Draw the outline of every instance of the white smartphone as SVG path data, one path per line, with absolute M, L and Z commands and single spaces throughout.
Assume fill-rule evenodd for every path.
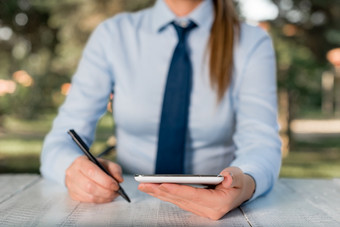
M 216 185 L 222 182 L 224 178 L 223 176 L 219 175 L 197 175 L 175 174 L 164 174 L 144 175 L 136 174 L 135 176 L 135 180 L 141 183 L 169 183 L 188 184 L 209 185 Z

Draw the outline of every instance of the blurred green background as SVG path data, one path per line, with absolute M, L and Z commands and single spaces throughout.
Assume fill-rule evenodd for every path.
M 135 11 L 153 4 L 155 0 L 61 0 L 57 1 L 29 0 L 0 0 L 0 173 L 19 173 L 24 172 L 39 173 L 39 157 L 44 136 L 50 129 L 53 120 L 70 87 L 70 79 L 76 68 L 84 46 L 89 35 L 100 22 L 122 11 Z M 340 0 L 234 0 L 235 4 L 243 20 L 262 27 L 272 36 L 277 55 L 278 75 L 279 118 L 281 126 L 283 161 L 281 177 L 319 177 L 323 178 L 340 177 L 340 49 L 340 8 Z M 108 139 L 113 133 L 114 121 L 109 112 L 99 122 L 95 143 L 92 148 L 95 153 L 99 153 L 112 143 Z M 107 157 L 114 158 L 114 151 Z M 257 16 L 253 16 L 252 12 L 257 12 Z M 254 4 L 259 8 L 253 8 Z

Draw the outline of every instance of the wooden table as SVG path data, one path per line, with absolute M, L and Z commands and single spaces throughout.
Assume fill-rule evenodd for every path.
M 264 197 L 259 198 L 253 202 L 234 210 L 226 215 L 220 221 L 212 221 L 184 211 L 172 204 L 163 202 L 137 190 L 137 185 L 132 176 L 125 176 L 125 181 L 122 185 L 132 201 L 131 205 L 120 197 L 113 202 L 101 205 L 81 203 L 71 200 L 68 196 L 65 188 L 42 178 L 38 175 L 21 174 L 19 175 L 0 175 L 0 226 L 278 226 L 340 226 L 340 179 L 327 180 L 321 179 L 280 179 L 271 193 Z

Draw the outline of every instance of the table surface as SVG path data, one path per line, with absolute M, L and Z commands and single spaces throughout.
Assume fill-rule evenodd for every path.
M 122 186 L 133 201 L 128 203 L 120 197 L 111 203 L 103 204 L 93 204 L 76 202 L 70 199 L 65 188 L 34 174 L 7 174 L 0 176 L 0 226 L 149 226 L 260 226 L 340 226 L 340 179 L 279 179 L 271 193 L 239 208 L 233 210 L 218 221 L 214 221 L 194 215 L 179 208 L 172 204 L 161 201 L 137 190 L 138 183 L 129 175 L 125 176 L 125 181 Z

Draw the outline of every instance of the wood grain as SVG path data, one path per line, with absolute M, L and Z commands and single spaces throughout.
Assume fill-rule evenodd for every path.
M 0 204 L 0 226 L 48 226 L 52 225 L 61 226 L 163 226 L 249 226 L 241 211 L 236 209 L 228 214 L 222 219 L 218 221 L 213 221 L 203 218 L 182 210 L 174 205 L 159 200 L 137 190 L 138 183 L 134 180 L 132 176 L 126 176 L 125 181 L 122 186 L 133 202 L 128 203 L 120 197 L 111 203 L 103 204 L 99 204 L 79 203 L 70 199 L 65 188 L 55 184 L 46 180 L 42 180 L 33 185 Z
M 13 174 L 2 174 L 4 175 L 0 175 L 0 204 L 13 196 L 18 193 L 19 193 L 24 190 L 28 187 L 40 180 L 40 176 L 35 174 L 23 174 L 19 175 Z
M 251 224 L 251 226 L 340 226 L 340 185 L 333 180 L 317 179 L 280 179 L 275 186 L 272 192 L 266 196 L 258 199 L 251 203 L 242 207 L 243 212 Z

